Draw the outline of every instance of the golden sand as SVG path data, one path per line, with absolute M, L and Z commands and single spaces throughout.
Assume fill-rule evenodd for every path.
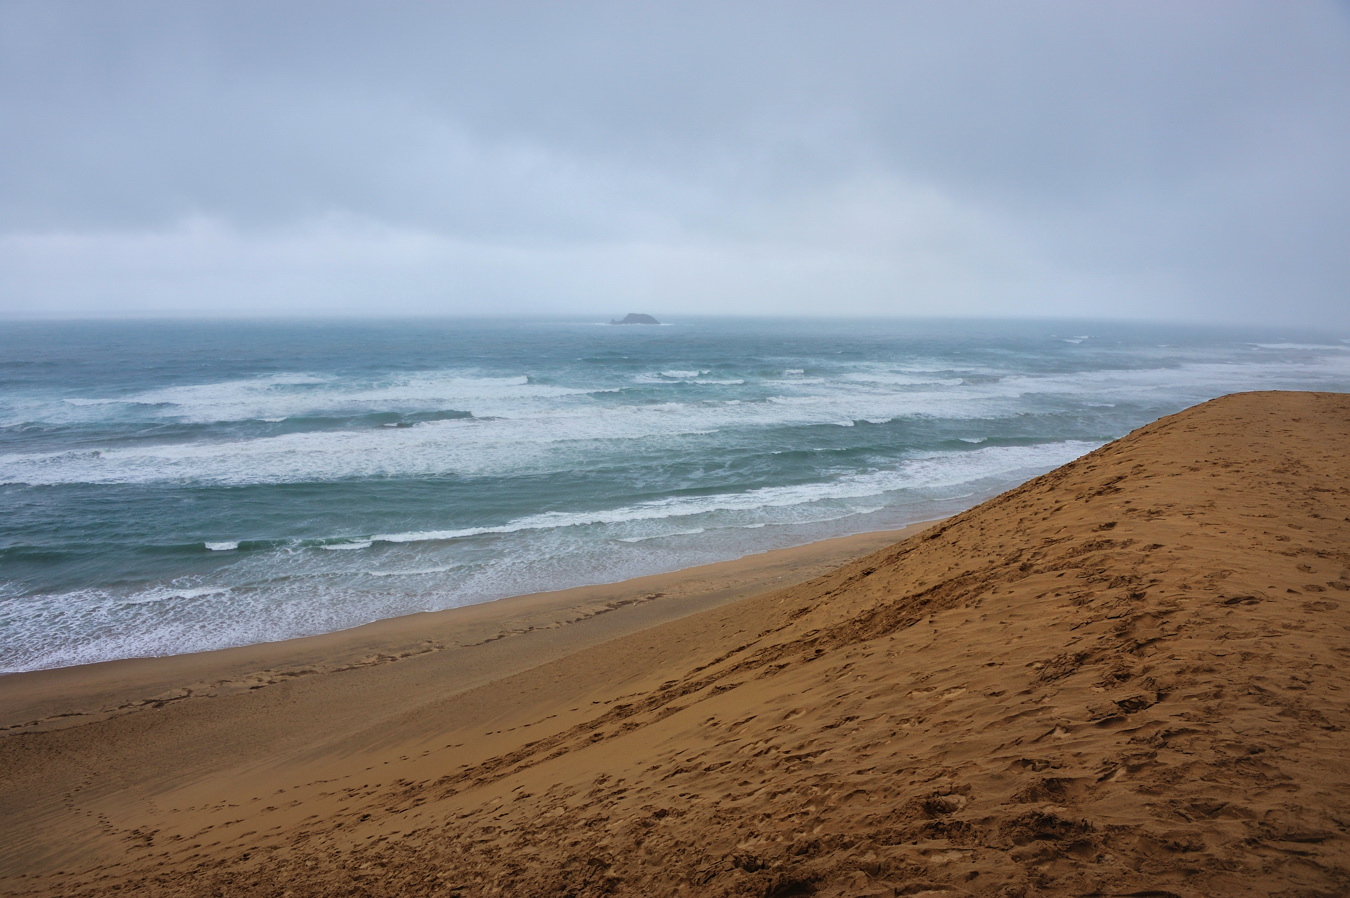
M 895 535 L 869 535 L 672 575 L 407 618 L 326 637 L 201 655 L 0 677 L 0 891 L 43 894 L 412 895 L 1201 895 L 1350 894 L 1350 396 L 1262 392 L 1226 397 L 1159 421 L 1045 476 L 897 543 Z

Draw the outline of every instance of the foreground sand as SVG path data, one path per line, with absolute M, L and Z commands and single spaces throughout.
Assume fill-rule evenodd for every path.
M 1227 397 L 1158 422 L 1027 485 L 825 575 L 766 593 L 786 573 L 763 556 L 725 581 L 642 583 L 431 617 L 424 635 L 404 622 L 260 649 L 0 679 L 0 837 L 0 888 L 15 892 L 250 895 L 557 894 L 823 895 L 1004 894 L 1350 894 L 1350 396 L 1264 393 Z M 798 559 L 825 568 L 836 545 Z

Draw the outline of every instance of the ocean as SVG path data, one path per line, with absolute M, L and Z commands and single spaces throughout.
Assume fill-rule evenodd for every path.
M 667 571 L 844 534 L 891 528 L 956 512 L 1070 460 L 1163 415 L 1225 393 L 1256 388 L 1350 390 L 1350 342 L 1338 335 L 1090 322 L 673 319 L 663 325 L 612 326 L 593 320 L 0 322 L 0 671 L 12 672 L 131 657 L 170 655 L 334 631 L 398 615 Z

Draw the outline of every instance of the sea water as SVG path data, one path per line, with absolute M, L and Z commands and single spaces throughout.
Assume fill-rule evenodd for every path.
M 0 671 L 20 671 L 119 658 L 183 653 L 333 631 L 392 616 L 665 571 L 838 535 L 889 528 L 950 514 L 1064 463 L 1159 417 L 1223 393 L 1260 388 L 1350 390 L 1350 343 L 1337 336 L 1076 322 L 818 321 L 672 318 L 665 326 L 611 326 L 595 320 L 235 322 L 0 322 Z

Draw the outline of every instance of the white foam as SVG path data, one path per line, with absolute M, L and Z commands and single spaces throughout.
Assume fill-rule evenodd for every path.
M 372 540 L 354 540 L 356 541 L 337 543 L 326 543 L 319 547 L 327 551 L 348 551 L 369 548 L 372 544 Z
M 397 543 L 447 541 L 485 534 L 500 533 L 509 533 L 530 528 L 508 525 L 496 527 L 483 527 L 442 530 L 413 531 L 397 533 L 385 533 L 373 535 L 371 539 L 375 542 Z
M 1330 350 L 1339 352 L 1350 350 L 1350 346 L 1335 344 L 1284 343 L 1253 343 L 1252 346 L 1262 349 L 1279 350 L 1318 351 Z M 1344 343 L 1349 341 L 1341 341 Z
M 114 398 L 95 398 L 73 397 L 67 397 L 60 400 L 65 404 L 79 408 L 106 406 L 124 404 L 130 401 L 126 399 Z
M 706 529 L 702 527 L 697 527 L 692 529 L 673 531 L 666 531 L 642 536 L 624 537 L 619 538 L 619 542 L 630 543 L 637 543 L 661 539 L 665 539 L 682 536 L 698 535 L 706 532 Z
M 237 549 L 239 545 L 239 541 L 227 541 L 211 542 L 209 541 L 204 543 L 206 549 L 213 551 L 232 551 Z
M 694 497 L 669 497 L 617 508 L 583 512 L 549 512 L 523 517 L 498 526 L 379 534 L 370 537 L 371 541 L 397 543 L 444 541 L 529 530 L 547 530 L 590 525 L 610 525 L 688 517 L 719 512 L 761 510 L 811 504 L 825 501 L 869 498 L 908 489 L 942 488 L 997 477 L 1007 478 L 1019 472 L 1047 470 L 1078 457 L 1101 445 L 1097 442 L 1065 441 L 1027 446 L 995 447 L 959 453 L 919 455 L 891 469 L 861 474 L 847 474 L 832 480 Z
M 124 606 L 160 604 L 167 601 L 226 595 L 231 591 L 226 587 L 182 587 L 160 586 L 150 588 L 131 595 L 115 598 L 108 598 L 104 602 Z
M 845 375 L 843 379 L 855 383 L 875 384 L 889 386 L 959 386 L 965 381 L 960 377 L 939 378 L 896 372 L 887 372 L 873 371 L 871 372 L 861 372 Z
M 710 379 L 706 377 L 711 370 L 692 370 L 674 369 L 655 372 L 642 373 L 633 375 L 631 379 L 634 383 L 645 385 L 660 384 L 664 385 L 681 384 L 717 384 L 732 385 L 745 383 L 744 379 Z
M 372 411 L 447 409 L 465 410 L 480 416 L 492 416 L 564 397 L 586 395 L 588 389 L 534 383 L 526 376 L 489 376 L 469 370 L 437 370 L 392 375 L 364 380 L 343 379 L 306 374 L 287 374 L 162 388 L 116 397 L 65 397 L 56 402 L 38 403 L 30 412 L 38 412 L 38 420 L 67 421 L 70 415 L 60 413 L 61 406 L 80 414 L 80 420 L 125 416 L 129 413 L 150 418 L 201 424 L 255 420 L 275 423 L 296 417 L 344 416 Z
M 1007 418 L 1026 412 L 1028 397 L 1101 406 L 1125 404 L 1180 406 L 1241 389 L 1322 387 L 1350 379 L 1350 353 L 1337 352 L 1302 361 L 1247 355 L 1244 364 L 1220 361 L 1130 370 L 1104 370 L 1046 375 L 1018 375 L 973 383 L 926 375 L 912 366 L 890 372 L 877 365 L 824 385 L 777 381 L 772 396 L 747 391 L 720 400 L 625 404 L 597 399 L 596 391 L 538 387 L 523 377 L 472 380 L 481 397 L 497 390 L 510 400 L 480 402 L 474 417 L 426 422 L 411 428 L 376 428 L 157 445 L 138 444 L 70 452 L 27 452 L 0 455 L 0 482 L 29 484 L 182 482 L 229 485 L 249 483 L 314 482 L 377 476 L 483 475 L 562 472 L 615 447 L 616 441 L 647 440 L 646 451 L 678 450 L 681 439 L 722 430 L 880 422 L 929 417 L 951 420 Z M 330 389 L 329 383 L 285 389 Z M 889 380 L 915 380 L 901 389 Z M 440 386 L 455 380 L 437 375 Z
M 65 593 L 29 596 L 11 608 L 0 644 L 0 672 L 11 672 L 69 666 L 113 659 L 173 655 L 328 632 L 411 611 L 415 598 L 339 592 L 320 588 L 311 577 L 289 577 L 261 588 L 238 592 L 222 587 L 152 587 L 125 595 L 102 589 L 84 589 Z
M 389 571 L 369 570 L 361 572 L 367 575 L 378 578 L 391 577 L 405 577 L 430 575 L 448 572 L 455 569 L 455 565 L 446 565 L 427 568 Z

